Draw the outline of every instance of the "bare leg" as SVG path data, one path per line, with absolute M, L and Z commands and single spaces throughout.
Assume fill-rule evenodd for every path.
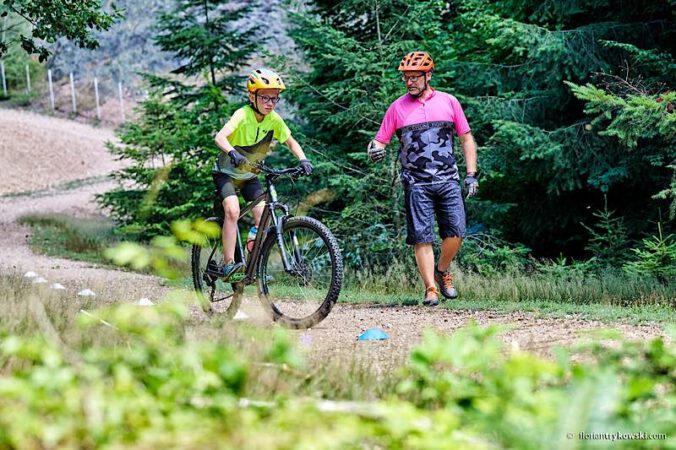
M 264 210 L 265 204 L 265 202 L 262 202 L 252 209 L 252 213 L 254 218 L 255 226 L 258 227 L 260 223 L 261 217 Z
M 426 288 L 433 286 L 435 286 L 434 277 L 434 254 L 432 244 L 428 243 L 415 245 L 415 256 L 419 271 Z
M 457 254 L 461 246 L 462 242 L 462 238 L 456 237 L 449 237 L 442 240 L 440 260 L 438 262 L 437 269 L 442 272 L 445 272 Z
M 224 218 L 224 222 L 222 236 L 224 256 L 225 264 L 234 261 L 234 257 L 237 232 L 237 223 L 240 211 L 239 206 L 239 201 L 237 195 L 230 195 L 223 200 L 223 205 L 225 213 Z

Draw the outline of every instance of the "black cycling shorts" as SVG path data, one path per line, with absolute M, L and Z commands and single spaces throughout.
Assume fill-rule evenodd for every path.
M 254 200 L 263 194 L 263 189 L 261 184 L 257 177 L 246 180 L 236 180 L 223 173 L 217 172 L 213 172 L 212 175 L 216 188 L 218 194 L 222 200 L 229 196 L 236 195 L 236 190 L 240 191 L 245 201 L 249 202 Z
M 431 243 L 435 242 L 434 227 L 434 218 L 435 214 L 439 229 L 439 234 L 442 240 L 449 237 L 458 237 L 463 238 L 465 234 L 465 213 L 460 184 L 457 180 L 446 181 L 448 182 L 420 185 L 413 184 L 405 187 L 405 201 L 407 221 L 407 234 L 406 243 L 410 245 L 425 243 Z

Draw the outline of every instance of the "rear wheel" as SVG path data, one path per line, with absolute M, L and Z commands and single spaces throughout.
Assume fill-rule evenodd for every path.
M 208 238 L 205 246 L 193 245 L 191 261 L 193 282 L 199 304 L 206 313 L 223 313 L 229 318 L 234 317 L 241 303 L 244 285 L 243 283 L 227 283 L 207 273 L 208 265 L 217 266 L 223 264 L 223 255 L 222 240 L 220 235 Z M 215 217 L 211 217 L 205 221 L 217 223 L 222 230 L 223 220 Z
M 314 219 L 307 217 L 292 217 L 284 222 L 282 236 L 283 246 L 290 265 L 290 271 L 285 270 L 276 233 L 270 233 L 263 244 L 258 273 L 258 285 L 260 300 L 270 308 L 273 319 L 291 328 L 309 328 L 322 321 L 329 314 L 339 295 L 342 284 L 343 272 L 342 256 L 336 239 L 324 224 Z

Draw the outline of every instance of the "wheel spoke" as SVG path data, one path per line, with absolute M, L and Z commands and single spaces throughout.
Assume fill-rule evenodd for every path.
M 337 297 L 342 279 L 342 261 L 335 239 L 326 228 L 314 219 L 302 218 L 293 218 L 286 222 L 282 240 L 282 245 L 290 267 L 286 271 L 283 262 L 282 251 L 273 235 L 264 246 L 259 274 L 259 288 L 262 299 L 271 307 L 274 317 L 289 326 L 300 327 L 310 326 L 326 317 Z
M 241 291 L 235 291 L 231 283 L 226 283 L 219 279 L 207 274 L 207 268 L 210 263 L 218 265 L 222 263 L 223 257 L 222 242 L 220 236 L 214 238 L 210 238 L 204 247 L 193 246 L 192 253 L 192 268 L 193 282 L 199 300 L 203 309 L 208 312 L 213 312 L 212 303 L 219 303 L 218 311 L 225 313 L 226 316 L 231 317 L 235 314 L 241 301 Z M 222 222 L 215 218 L 211 218 L 207 220 L 215 222 L 220 226 Z

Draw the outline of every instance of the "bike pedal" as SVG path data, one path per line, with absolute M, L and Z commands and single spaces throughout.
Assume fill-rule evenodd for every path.
M 246 276 L 246 273 L 241 272 L 237 272 L 233 274 L 226 280 L 229 282 L 240 282 L 244 280 Z

